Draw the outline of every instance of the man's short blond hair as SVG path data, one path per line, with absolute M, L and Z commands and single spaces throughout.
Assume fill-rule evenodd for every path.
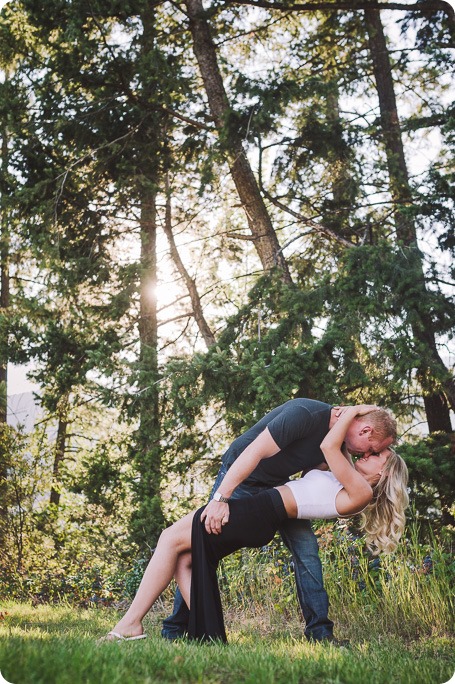
M 382 408 L 377 408 L 363 415 L 357 416 L 357 420 L 370 423 L 371 426 L 378 437 L 384 439 L 392 437 L 394 443 L 397 438 L 397 425 L 396 420 L 390 410 Z

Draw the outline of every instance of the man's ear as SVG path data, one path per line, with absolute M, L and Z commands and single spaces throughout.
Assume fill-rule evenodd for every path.
M 364 425 L 360 431 L 360 435 L 367 434 L 372 432 L 372 430 L 371 426 L 365 425 Z

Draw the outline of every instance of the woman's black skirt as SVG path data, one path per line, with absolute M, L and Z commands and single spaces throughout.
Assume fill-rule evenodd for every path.
M 200 517 L 205 507 L 200 508 L 195 514 L 192 525 L 192 561 L 191 604 L 188 634 L 191 639 L 206 640 L 218 639 L 227 642 L 220 595 L 217 578 L 217 567 L 222 558 L 243 547 L 262 547 L 270 542 L 283 521 L 288 518 L 280 493 L 275 489 L 269 489 L 251 497 L 245 497 L 231 500 L 229 504 L 230 514 L 229 521 L 222 529 L 221 535 L 207 534 Z

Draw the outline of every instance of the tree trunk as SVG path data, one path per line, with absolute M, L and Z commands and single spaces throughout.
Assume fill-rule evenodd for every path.
M 66 444 L 68 423 L 66 405 L 59 417 L 57 435 L 54 456 L 53 473 L 50 497 L 50 504 L 54 505 L 58 508 L 61 496 L 60 491 L 59 484 L 61 472 L 61 465 L 65 457 Z
M 330 214 L 324 217 L 324 225 L 327 226 L 344 240 L 353 240 L 352 230 L 349 224 L 349 219 L 355 199 L 356 189 L 355 181 L 350 168 L 350 156 L 352 152 L 347 150 L 347 146 L 343 139 L 342 132 L 342 124 L 340 115 L 338 83 L 333 79 L 330 83 L 330 89 L 327 96 L 326 107 L 326 117 L 332 128 L 332 136 L 336 135 L 337 145 L 333 147 L 330 159 L 332 165 L 331 186 L 333 198 Z M 330 75 L 330 66 L 327 64 L 326 70 Z
M 154 546 L 162 529 L 164 521 L 160 492 L 161 482 L 160 417 L 158 382 L 159 378 L 157 348 L 158 341 L 156 287 L 157 283 L 156 260 L 156 192 L 150 188 L 142 193 L 140 222 L 141 232 L 141 266 L 139 330 L 140 354 L 137 378 L 138 391 L 137 396 L 139 415 L 139 426 L 135 436 L 134 444 L 135 452 L 134 461 L 138 479 L 135 485 L 136 502 L 132 520 L 132 537 L 143 551 Z
M 209 348 L 215 344 L 215 337 L 208 324 L 204 315 L 200 297 L 197 288 L 195 280 L 189 274 L 181 258 L 177 248 L 172 230 L 172 224 L 171 201 L 169 187 L 168 174 L 166 177 L 166 212 L 164 226 L 164 230 L 170 245 L 171 256 L 181 276 L 185 281 L 190 297 L 192 305 L 193 315 L 207 348 Z
M 0 279 L 0 315 L 3 319 L 1 330 L 2 339 L 0 341 L 0 423 L 6 424 L 7 420 L 8 369 L 8 325 L 7 320 L 10 304 L 9 255 L 9 237 L 7 209 L 4 200 L 4 196 L 2 196 L 0 210 L 1 214 L 0 223 L 0 266 L 1 270 Z M 5 121 L 2 126 L 1 134 L 2 138 L 2 151 L 1 155 L 2 165 L 2 176 L 8 175 L 8 133 Z M 6 187 L 5 181 L 2 187 Z
M 156 241 L 157 237 L 156 205 L 159 171 L 159 150 L 162 133 L 160 121 L 151 118 L 143 131 L 144 145 L 141 151 L 141 164 L 138 170 L 137 190 L 140 206 L 140 237 L 141 245 L 140 268 L 139 357 L 135 379 L 137 386 L 136 402 L 139 424 L 134 437 L 134 450 L 133 463 L 137 475 L 134 485 L 135 498 L 130 530 L 132 539 L 144 553 L 153 548 L 164 525 L 161 495 L 161 463 L 159 393 L 157 305 L 156 293 L 157 275 Z M 155 15 L 153 5 L 145 6 L 141 16 L 143 27 L 141 48 L 144 64 L 148 64 L 156 47 Z M 156 87 L 155 76 L 146 70 L 140 74 L 142 98 L 152 97 Z
M 282 270 L 284 282 L 292 282 L 287 264 L 282 252 L 268 212 L 263 200 L 259 187 L 249 162 L 240 137 L 230 132 L 228 139 L 222 144 L 227 154 L 232 177 L 247 218 L 253 242 L 265 271 L 277 268 Z M 218 131 L 222 132 L 230 111 L 230 107 L 219 68 L 215 46 L 211 36 L 210 29 L 201 0 L 185 0 L 193 42 L 193 48 L 200 70 L 207 96 L 211 113 Z
M 364 11 L 380 108 L 382 131 L 388 166 L 391 193 L 395 208 L 394 213 L 397 238 L 402 244 L 408 256 L 410 267 L 415 275 L 417 286 L 421 294 L 413 304 L 414 310 L 404 312 L 410 317 L 412 332 L 417 343 L 429 352 L 421 356 L 422 361 L 417 370 L 418 378 L 422 388 L 426 414 L 430 432 L 440 431 L 451 432 L 450 405 L 455 411 L 455 383 L 439 355 L 431 320 L 425 308 L 428 297 L 421 257 L 418 247 L 415 223 L 409 211 L 412 201 L 412 195 L 404 153 L 389 55 L 379 10 L 374 8 L 377 3 L 372 1 L 372 8 Z M 435 375 L 442 380 L 444 391 L 435 391 Z

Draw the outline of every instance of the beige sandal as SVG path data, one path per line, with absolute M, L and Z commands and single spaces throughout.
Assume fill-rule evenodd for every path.
M 102 637 L 100 641 L 113 641 L 115 640 L 119 642 L 122 641 L 132 641 L 137 640 L 144 639 L 148 636 L 145 634 L 134 636 L 128 637 L 124 636 L 119 633 L 114 631 L 110 631 L 105 637 Z M 108 639 L 109 635 L 115 637 L 115 639 Z

